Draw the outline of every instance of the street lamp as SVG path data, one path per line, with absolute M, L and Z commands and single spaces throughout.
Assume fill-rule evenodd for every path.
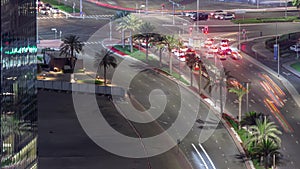
M 145 13 L 147 16 L 148 12 L 148 0 L 146 0 L 146 2 Z
M 83 15 L 82 8 L 82 0 L 80 0 L 80 17 L 84 16 Z
M 58 38 L 57 37 L 57 29 L 55 28 L 51 28 L 52 31 L 54 31 L 54 39 Z
M 278 25 L 276 21 L 276 39 L 277 53 L 277 58 L 278 62 L 277 67 L 277 72 L 278 78 L 280 75 L 280 45 L 278 43 L 278 38 L 277 40 L 278 36 Z
M 198 34 L 198 22 L 199 12 L 198 14 L 199 6 L 199 0 L 197 0 L 197 4 L 196 17 L 196 30 Z
M 59 32 L 60 40 L 62 37 L 62 31 Z

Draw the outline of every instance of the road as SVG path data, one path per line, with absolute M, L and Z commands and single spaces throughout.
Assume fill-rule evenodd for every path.
M 68 33 L 77 33 L 82 36 L 82 41 L 89 40 L 87 39 L 103 25 L 103 23 L 93 22 L 86 20 L 81 21 L 85 25 L 89 25 L 87 29 L 82 29 L 79 27 L 83 24 L 78 22 L 78 20 L 66 19 L 60 18 L 62 19 L 48 19 L 47 23 L 40 20 L 39 24 L 42 28 L 39 32 L 45 32 L 45 34 L 40 34 L 41 38 L 51 38 L 53 31 L 51 34 L 51 28 L 54 26 L 59 29 L 63 30 L 63 34 Z M 280 34 L 285 33 L 288 31 L 292 32 L 299 30 L 296 24 L 291 23 L 287 25 L 284 23 L 273 24 L 249 26 L 243 26 L 240 28 L 244 28 L 247 30 L 248 38 L 259 36 L 261 31 L 265 35 Z M 232 72 L 240 72 L 241 70 L 246 73 L 232 73 L 236 78 L 242 81 L 257 81 L 257 77 L 258 73 L 264 72 L 264 71 L 246 61 L 243 60 L 243 63 L 228 62 L 230 59 L 224 62 L 225 67 Z M 283 151 L 286 156 L 286 164 L 285 164 L 287 168 L 291 167 L 296 166 L 296 153 L 293 147 L 298 145 L 299 136 L 295 133 L 292 134 L 288 133 L 284 133 L 283 138 Z M 266 94 L 260 91 L 261 87 L 258 83 L 251 83 L 251 85 L 256 86 L 251 89 L 251 93 L 249 99 L 252 103 L 249 104 L 249 107 L 254 108 L 253 110 L 262 111 L 264 112 L 269 110 L 264 105 L 258 104 L 265 98 Z M 282 108 L 281 112 L 285 112 L 285 116 L 293 128 L 297 128 L 299 125 L 299 118 L 297 114 L 293 114 L 298 107 L 295 104 L 290 98 L 286 91 L 284 91 L 287 95 L 287 99 L 286 106 Z M 182 20 L 176 20 L 176 23 L 181 23 L 183 27 L 179 26 L 170 26 L 171 24 L 170 20 L 171 16 L 167 16 L 170 18 L 157 17 L 158 21 L 155 22 L 158 24 L 165 24 L 165 28 L 158 28 L 163 31 L 167 30 L 167 32 L 179 32 L 185 28 L 184 23 L 186 22 Z M 236 33 L 238 29 L 238 26 L 228 26 L 220 28 L 212 26 L 210 28 L 210 32 L 224 33 L 231 38 L 236 39 L 236 35 L 230 36 L 230 33 Z M 227 106 L 227 109 L 231 112 L 237 112 L 236 106 Z M 232 103 L 235 97 L 234 95 L 229 96 L 227 101 Z M 209 149 L 208 152 L 211 152 L 215 149 Z M 250 76 L 248 72 L 252 72 Z M 284 88 L 279 84 L 282 89 Z M 64 24 L 65 22 L 70 24 Z M 277 31 L 275 30 L 277 26 Z M 274 122 L 276 120 L 273 118 Z M 50 30 L 48 34 L 49 28 Z
M 269 116 L 272 121 L 275 121 L 283 132 L 282 139 L 282 152 L 284 156 L 282 162 L 283 160 L 282 168 L 295 168 L 297 162 L 296 158 L 298 153 L 295 149 L 299 143 L 299 136 L 297 133 L 296 128 L 300 125 L 299 114 L 295 113 L 299 111 L 299 108 L 278 79 L 259 67 L 253 64 L 246 59 L 237 61 L 235 60 L 229 59 L 222 62 L 223 67 L 230 71 L 232 76 L 236 78 L 241 82 L 251 82 L 250 86 L 251 90 L 249 97 L 249 110 L 252 111 L 262 112 Z M 259 37 L 261 31 L 263 36 L 270 36 L 278 34 L 283 34 L 299 31 L 299 25 L 294 23 L 270 23 L 267 24 L 242 25 L 240 29 L 241 30 L 246 28 L 248 37 L 249 38 Z M 237 41 L 237 32 L 239 28 L 238 25 L 226 25 L 218 26 L 213 23 L 213 26 L 209 26 L 210 33 L 212 38 L 217 35 L 219 37 L 224 37 L 232 39 L 232 43 Z M 237 116 L 238 109 L 236 96 L 234 94 L 228 93 L 226 103 L 226 110 L 236 116 Z M 269 80 L 272 84 L 274 81 L 284 93 L 281 97 L 278 92 L 272 87 L 275 92 L 269 92 L 268 88 L 264 88 Z M 274 99 L 274 93 L 280 97 L 278 101 L 282 102 L 283 106 L 279 106 L 275 104 L 275 109 L 269 108 L 272 103 L 267 103 L 267 99 L 270 100 Z M 173 27 L 170 23 L 165 25 L 167 25 L 169 30 L 180 30 L 182 26 L 177 25 Z M 270 64 L 273 63 L 273 68 L 276 72 L 276 62 L 269 60 L 264 61 Z M 245 42 L 243 47 L 251 51 L 251 45 Z M 243 103 L 243 110 L 246 110 L 246 97 L 244 97 Z M 220 25 L 223 21 L 218 21 Z M 276 103 L 276 99 L 272 102 Z

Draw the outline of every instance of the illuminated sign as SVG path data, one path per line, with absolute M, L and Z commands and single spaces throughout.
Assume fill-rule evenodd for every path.
M 32 53 L 36 53 L 37 51 L 37 47 L 35 46 L 28 46 L 26 47 L 14 48 L 10 49 L 12 50 L 4 51 L 5 54 L 12 55 L 16 54 L 29 53 L 27 52 Z M 2 46 L 0 50 L 2 53 L 3 48 Z

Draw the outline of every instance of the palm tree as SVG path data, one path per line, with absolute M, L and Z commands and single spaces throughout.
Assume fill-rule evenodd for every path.
M 272 158 L 270 158 L 274 155 L 279 154 L 278 149 L 279 151 L 279 146 L 273 141 L 269 139 L 265 139 L 259 144 L 255 147 L 253 148 L 253 152 L 254 151 L 252 155 L 256 156 L 257 158 L 262 159 L 259 157 L 262 157 L 264 162 L 264 167 L 265 169 L 269 169 L 270 163 L 271 160 L 272 162 Z
M 159 66 L 161 69 L 162 65 L 162 53 L 165 48 L 165 45 L 160 43 L 159 44 L 160 40 L 156 41 L 158 42 L 156 45 L 156 47 L 159 52 Z
M 192 54 L 188 53 L 187 55 L 186 53 L 186 64 L 190 69 L 190 83 L 192 87 L 193 85 L 193 70 L 196 65 L 198 62 L 198 60 L 196 56 L 194 55 L 196 54 Z
M 299 11 L 300 5 L 300 0 L 293 0 L 292 3 L 293 6 L 297 6 L 296 7 Z M 300 10 L 299 12 L 299 18 L 300 16 Z
M 264 116 L 264 114 L 260 112 L 261 113 L 258 113 L 254 111 L 249 111 L 251 112 L 247 112 L 241 122 L 241 126 L 248 126 L 257 125 L 256 123 L 258 119 L 263 120 Z
M 282 134 L 281 130 L 280 132 L 274 122 L 270 122 L 265 116 L 264 120 L 259 120 L 261 119 L 256 120 L 256 125 L 250 126 L 249 130 L 250 132 L 249 137 L 246 142 L 245 144 L 248 145 L 257 145 L 261 143 L 265 140 L 269 140 L 268 139 L 274 142 L 278 146 L 280 146 L 281 142 L 281 140 L 279 136 L 277 136 Z
M 124 17 L 130 14 L 128 11 L 116 11 L 115 15 L 111 18 L 114 20 L 116 20 Z M 125 31 L 121 30 L 122 35 L 121 38 L 122 46 L 124 49 L 125 45 L 125 41 L 124 43 L 125 37 L 124 36 L 124 32 Z
M 178 39 L 173 36 L 175 35 L 170 36 L 172 35 L 165 35 L 164 37 L 163 35 L 162 41 L 160 43 L 165 45 L 167 50 L 168 50 L 169 56 L 169 70 L 171 75 L 172 73 L 172 57 L 171 55 L 172 49 L 176 48 L 178 45 Z
M 123 30 L 121 31 L 129 30 L 130 32 L 130 51 L 133 52 L 132 34 L 132 32 L 136 31 L 140 26 L 142 24 L 142 20 L 141 20 L 137 17 L 134 15 L 131 14 L 126 16 L 122 18 L 121 19 L 121 20 L 118 26 L 117 25 L 117 30 Z
M 140 33 L 133 36 L 133 39 L 136 40 L 141 40 L 145 41 L 146 49 L 146 61 L 148 61 L 148 56 L 149 50 L 148 52 L 149 47 L 149 43 L 153 41 L 154 41 L 155 37 L 159 36 L 161 35 L 153 32 L 155 28 L 155 27 L 148 22 L 146 22 L 142 24 L 138 29 Z
M 100 65 L 100 69 L 103 65 L 104 71 L 104 83 L 105 87 L 107 85 L 106 80 L 107 82 L 107 75 L 106 77 L 107 71 L 107 70 L 110 66 L 114 68 L 117 66 L 117 62 L 116 58 L 112 56 L 113 53 L 109 50 L 101 50 L 101 53 L 96 53 L 95 56 L 95 61 L 94 65 L 97 69 Z
M 238 96 L 239 106 L 238 123 L 239 121 L 239 129 L 241 129 L 241 115 L 242 117 L 241 113 L 242 114 L 241 110 L 242 111 L 241 109 L 242 105 L 242 98 L 245 94 L 249 92 L 250 91 L 246 91 L 248 90 L 242 87 L 232 87 L 234 88 L 230 88 L 229 91 L 229 92 L 234 93 Z
M 78 36 L 74 35 L 70 35 L 65 37 L 62 39 L 63 42 L 60 47 L 60 56 L 64 54 L 65 56 L 65 57 L 69 58 L 69 60 L 70 68 L 73 69 L 75 65 L 76 55 L 75 57 L 74 52 L 79 53 L 82 51 L 84 44 L 80 41 Z

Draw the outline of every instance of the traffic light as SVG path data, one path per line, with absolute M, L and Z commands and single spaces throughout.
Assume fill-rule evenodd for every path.
M 202 30 L 204 34 L 208 34 L 208 26 L 205 26 Z

